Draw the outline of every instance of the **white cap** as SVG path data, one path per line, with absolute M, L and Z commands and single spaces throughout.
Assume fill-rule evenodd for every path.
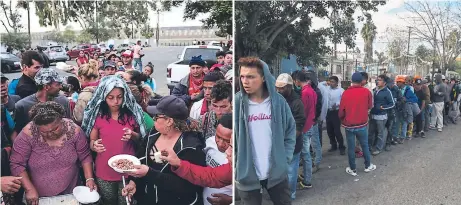
M 442 80 L 446 80 L 446 79 L 445 75 L 442 75 Z
M 228 71 L 225 75 L 225 79 L 228 80 L 228 81 L 233 79 L 234 74 L 234 70 L 232 69 Z
M 275 86 L 278 87 L 283 87 L 287 85 L 288 84 L 293 85 L 293 81 L 292 77 L 288 74 L 287 73 L 283 73 L 281 74 L 280 74 L 276 80 Z

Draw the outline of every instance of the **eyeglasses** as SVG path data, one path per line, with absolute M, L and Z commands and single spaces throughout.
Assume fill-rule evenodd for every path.
M 155 115 L 153 118 L 154 121 L 157 121 L 159 119 L 166 119 L 168 118 L 164 115 Z

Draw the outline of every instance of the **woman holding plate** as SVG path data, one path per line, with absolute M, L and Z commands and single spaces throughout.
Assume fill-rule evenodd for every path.
M 135 197 L 139 204 L 176 205 L 202 204 L 204 202 L 200 199 L 203 191 L 201 187 L 193 184 L 172 172 L 169 164 L 160 160 L 160 150 L 171 149 L 175 152 L 180 159 L 185 160 L 197 165 L 206 166 L 205 159 L 205 155 L 203 151 L 204 145 L 201 135 L 196 126 L 197 122 L 188 118 L 188 108 L 183 100 L 174 96 L 164 96 L 155 107 L 148 107 L 147 110 L 155 119 L 155 129 L 147 140 L 147 147 L 144 154 L 146 158 L 142 161 L 143 165 L 134 167 L 138 170 L 127 173 L 136 178 L 141 178 L 135 181 L 138 192 Z M 130 182 L 122 191 L 122 195 L 131 197 L 135 188 L 134 184 Z

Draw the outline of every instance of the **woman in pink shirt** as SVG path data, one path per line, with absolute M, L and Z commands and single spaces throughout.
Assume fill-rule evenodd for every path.
M 122 176 L 127 176 L 114 171 L 108 164 L 108 160 L 113 156 L 121 154 L 135 155 L 135 147 L 141 137 L 145 135 L 144 123 L 142 109 L 136 102 L 130 90 L 125 82 L 119 76 L 107 76 L 102 79 L 88 104 L 84 112 L 84 116 L 82 124 L 82 128 L 89 133 L 90 139 L 90 148 L 97 153 L 95 160 L 95 171 L 96 179 L 103 204 L 109 204 L 113 205 L 120 204 L 126 204 L 125 198 L 121 196 L 121 190 L 123 187 L 122 180 Z
M 86 184 L 92 191 L 97 189 L 93 176 L 92 158 L 86 136 L 82 129 L 71 120 L 63 118 L 64 114 L 64 108 L 59 104 L 50 100 L 49 102 L 39 103 L 33 106 L 29 113 L 32 120 L 19 134 L 15 139 L 10 160 L 10 164 L 12 175 L 20 177 L 22 186 L 25 190 L 25 198 L 28 204 L 37 205 L 40 197 L 48 197 L 66 194 L 71 194 L 73 190 L 77 185 L 79 181 L 79 165 L 83 166 Z

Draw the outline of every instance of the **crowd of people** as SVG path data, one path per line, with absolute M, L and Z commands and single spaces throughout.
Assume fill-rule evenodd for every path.
M 132 204 L 214 204 L 232 204 L 232 129 L 233 74 L 231 61 L 217 60 L 222 65 L 209 69 L 199 55 L 190 60 L 190 73 L 176 86 L 171 96 L 160 96 L 154 92 L 158 86 L 152 77 L 154 66 L 149 63 L 142 69 L 136 69 L 133 60 L 135 51 L 127 50 L 119 56 L 108 52 L 101 61 L 96 55 L 88 59 L 83 55 L 77 59 L 79 65 L 71 76 L 63 77 L 54 68 L 43 68 L 44 59 L 37 51 L 25 51 L 21 59 L 22 75 L 15 85 L 9 85 L 9 78 L 1 74 L 1 145 L 2 149 L 1 182 L 2 200 L 7 204 L 39 204 L 40 198 L 70 195 L 76 186 L 86 186 L 92 191 L 97 191 L 101 198 L 97 204 L 127 204 L 127 200 Z M 108 163 L 109 158 L 121 154 L 127 154 L 140 158 L 142 165 L 134 165 L 134 170 L 123 174 L 116 172 Z M 161 161 L 154 160 L 157 152 L 162 154 Z
M 370 89 L 368 73 L 364 72 L 357 72 L 352 75 L 350 86 L 345 90 L 340 86 L 338 77 L 332 76 L 326 78 L 308 70 L 298 70 L 290 74 L 282 73 L 275 79 L 270 72 L 266 63 L 256 57 L 243 57 L 238 60 L 239 76 L 238 84 L 240 91 L 236 94 L 234 111 L 236 128 L 235 133 L 235 182 L 239 197 L 244 204 L 262 204 L 262 192 L 266 189 L 273 203 L 277 205 L 291 204 L 296 198 L 296 191 L 312 188 L 315 183 L 312 174 L 318 171 L 322 161 L 322 127 L 325 122 L 330 144 L 328 151 L 334 153 L 339 151 L 339 155 L 347 155 L 349 165 L 345 170 L 346 174 L 357 176 L 356 158 L 364 158 L 364 172 L 371 172 L 378 168 L 371 161 L 371 155 L 377 155 L 390 150 L 392 145 L 397 145 L 418 137 L 425 138 L 428 130 L 436 130 L 443 133 L 443 127 L 451 123 L 455 124 L 460 115 L 461 89 L 459 79 L 451 79 L 447 81 L 443 75 L 437 73 L 432 81 L 430 77 L 423 79 L 418 76 L 392 76 L 384 74 L 378 76 L 375 82 L 376 87 Z M 302 165 L 302 171 L 298 174 L 300 165 Z

